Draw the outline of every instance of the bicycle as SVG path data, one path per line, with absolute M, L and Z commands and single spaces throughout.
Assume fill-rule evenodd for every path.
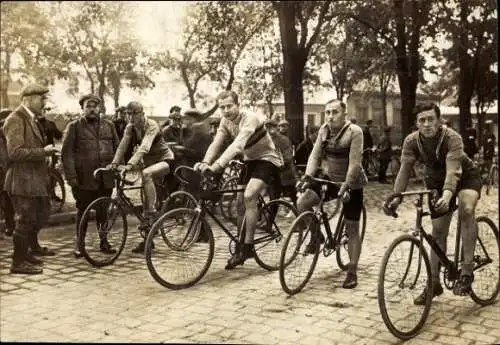
M 366 154 L 367 156 L 366 161 L 363 162 L 363 166 L 365 170 L 368 177 L 371 177 L 378 176 L 379 168 L 379 160 L 378 160 L 376 147 L 371 147 L 369 148 L 365 148 L 363 151 L 363 158 Z
M 489 195 L 491 188 L 494 187 L 498 188 L 498 183 L 499 179 L 498 174 L 498 156 L 494 156 L 490 169 L 489 169 L 487 177 L 485 181 L 486 185 L 486 195 Z
M 94 177 L 98 178 L 98 174 L 108 173 L 112 175 L 115 183 L 114 194 L 109 197 L 101 197 L 90 203 L 83 213 L 79 226 L 78 245 L 81 252 L 87 261 L 92 265 L 96 267 L 102 267 L 112 264 L 120 255 L 125 245 L 128 233 L 127 215 L 132 214 L 138 219 L 141 225 L 139 228 L 140 236 L 144 239 L 146 233 L 151 225 L 147 221 L 143 214 L 143 207 L 139 207 L 133 203 L 131 199 L 125 194 L 125 191 L 142 190 L 144 186 L 136 184 L 142 176 L 142 170 L 138 172 L 126 172 L 118 168 L 100 168 L 94 171 Z M 181 197 L 186 197 L 186 193 L 173 193 L 167 201 L 163 203 L 161 213 L 172 207 L 175 199 Z M 106 239 L 116 249 L 116 253 L 103 253 L 100 248 L 101 240 Z M 127 180 L 126 176 L 136 174 L 135 178 Z M 90 221 L 95 221 L 95 225 L 89 230 Z M 189 199 L 194 203 L 196 200 Z M 141 200 L 144 198 L 141 193 Z
M 236 231 L 227 228 L 211 210 L 207 205 L 210 201 L 217 201 L 226 193 L 243 192 L 245 189 L 216 190 L 217 182 L 216 177 L 209 174 L 203 175 L 186 166 L 179 166 L 175 172 L 177 178 L 196 187 L 200 192 L 197 204 L 195 208 L 177 208 L 164 213 L 154 224 L 146 239 L 145 254 L 148 269 L 153 278 L 164 287 L 175 290 L 187 288 L 194 285 L 203 278 L 210 266 L 214 255 L 215 245 L 213 232 L 207 220 L 207 214 L 219 226 L 229 239 L 229 251 L 234 254 L 235 250 L 244 243 L 245 233 L 245 218 L 243 218 L 241 227 L 236 227 Z M 286 222 L 285 215 L 292 211 L 296 216 L 297 212 L 292 204 L 280 199 L 265 202 L 263 198 L 259 195 L 259 219 L 254 237 L 255 260 L 259 266 L 270 271 L 277 270 L 279 258 L 277 258 L 284 234 L 281 225 L 281 221 Z M 152 243 L 156 238 L 162 238 L 163 242 L 158 240 L 153 252 Z
M 348 237 L 345 230 L 344 211 L 342 206 L 334 233 L 332 233 L 328 216 L 323 207 L 327 195 L 328 185 L 332 185 L 340 187 L 342 183 L 335 182 L 318 178 L 312 178 L 313 182 L 321 183 L 321 189 L 320 202 L 314 211 L 305 211 L 298 216 L 293 223 L 281 251 L 279 267 L 279 273 L 280 283 L 283 290 L 290 295 L 298 294 L 306 285 L 310 279 L 316 266 L 320 250 L 326 258 L 336 251 L 336 260 L 338 265 L 342 270 L 346 270 L 349 259 L 347 253 Z M 366 227 L 366 209 L 363 204 L 360 233 L 361 245 L 364 238 Z M 326 241 L 321 249 L 321 242 L 320 225 L 324 227 L 326 234 Z M 349 199 L 349 191 L 343 196 L 339 197 L 344 203 Z M 302 267 L 308 272 L 299 271 Z
M 220 189 L 225 191 L 234 190 L 233 194 L 228 192 L 223 194 L 218 204 L 220 213 L 223 217 L 231 222 L 236 225 L 237 219 L 237 191 L 239 183 L 239 175 L 244 165 L 244 163 L 237 160 L 230 160 L 228 167 L 222 176 Z
M 61 211 L 65 203 L 66 195 L 66 191 L 64 179 L 58 169 L 52 164 L 48 164 L 49 180 L 49 197 L 51 209 L 51 214 L 58 213 Z M 54 161 L 54 157 L 58 157 L 60 161 L 60 153 L 57 153 L 52 157 L 52 161 Z
M 378 303 L 381 315 L 386 326 L 393 335 L 403 340 L 409 339 L 417 335 L 424 325 L 430 312 L 432 293 L 428 293 L 423 306 L 415 305 L 413 293 L 420 294 L 423 290 L 432 291 L 434 284 L 431 273 L 429 256 L 424 248 L 424 240 L 439 258 L 443 270 L 442 275 L 445 287 L 451 290 L 460 276 L 460 263 L 462 255 L 460 241 L 460 219 L 459 219 L 456 233 L 455 250 L 451 261 L 431 236 L 422 227 L 422 219 L 431 214 L 423 210 L 423 200 L 425 195 L 435 198 L 437 194 L 435 190 L 423 190 L 411 192 L 405 192 L 393 196 L 386 201 L 387 206 L 394 198 L 418 195 L 418 199 L 414 203 L 416 210 L 416 222 L 411 234 L 401 235 L 392 242 L 385 253 L 379 273 L 378 284 Z M 478 234 L 474 257 L 473 279 L 471 297 L 475 302 L 483 306 L 492 304 L 499 293 L 500 279 L 500 244 L 498 234 L 498 230 L 492 220 L 485 216 L 478 216 L 476 220 L 478 228 Z M 393 254 L 398 249 L 402 252 L 394 261 L 398 269 L 391 273 L 395 277 L 390 280 L 388 267 Z M 490 287 L 481 280 L 491 275 L 494 269 L 496 277 Z M 392 313 L 388 310 L 393 307 L 401 307 Z M 392 288 L 397 290 L 392 297 L 389 293 Z M 392 217 L 398 217 L 396 213 L 392 210 Z M 452 210 L 457 210 L 457 205 L 452 205 Z M 405 299 L 410 303 L 404 305 Z

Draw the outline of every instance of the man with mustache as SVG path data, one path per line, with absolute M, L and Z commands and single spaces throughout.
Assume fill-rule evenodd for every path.
M 83 111 L 82 117 L 69 123 L 64 134 L 62 149 L 62 160 L 66 181 L 71 186 L 73 195 L 76 201 L 77 212 L 76 227 L 76 236 L 78 240 L 79 223 L 84 212 L 89 204 L 100 197 L 111 195 L 114 185 L 113 179 L 100 175 L 97 180 L 93 174 L 96 169 L 106 167 L 112 160 L 119 143 L 118 136 L 113 123 L 99 117 L 101 102 L 100 98 L 91 94 L 81 96 L 79 103 Z M 105 236 L 100 241 L 100 250 L 104 253 L 111 254 L 115 252 Z M 77 258 L 83 255 L 80 253 L 77 240 L 74 254 Z M 103 223 L 106 219 L 101 219 L 97 222 Z
M 348 246 L 349 261 L 346 278 L 343 284 L 343 288 L 350 289 L 357 287 L 357 267 L 361 249 L 361 240 L 359 232 L 359 224 L 363 203 L 363 188 L 368 182 L 362 166 L 363 138 L 363 130 L 357 125 L 346 119 L 346 107 L 343 102 L 335 100 L 327 103 L 325 107 L 326 123 L 321 126 L 315 143 L 307 164 L 305 173 L 301 180 L 305 185 L 305 191 L 296 203 L 299 213 L 309 210 L 320 202 L 321 185 L 310 181 L 310 176 L 315 176 L 320 168 L 327 179 L 337 182 L 345 182 L 340 188 L 329 184 L 327 194 L 327 201 L 343 196 L 346 191 L 350 190 L 350 200 L 344 204 L 345 227 L 349 239 Z M 320 231 L 319 241 L 325 241 Z M 313 242 L 309 248 L 314 249 Z

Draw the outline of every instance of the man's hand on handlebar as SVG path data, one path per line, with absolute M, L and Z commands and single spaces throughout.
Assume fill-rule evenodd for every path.
M 383 210 L 386 215 L 391 216 L 397 218 L 397 214 L 396 211 L 399 205 L 401 204 L 402 200 L 401 196 L 397 196 L 391 195 L 386 201 L 383 206 Z
M 306 188 L 307 186 L 312 180 L 311 176 L 304 174 L 296 184 L 296 190 L 299 192 L 303 192 Z
M 197 162 L 193 167 L 194 170 L 199 172 L 203 173 L 211 166 L 208 163 L 204 162 Z

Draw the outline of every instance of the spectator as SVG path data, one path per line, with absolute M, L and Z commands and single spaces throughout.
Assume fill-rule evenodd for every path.
M 46 107 L 42 112 L 42 117 L 37 118 L 37 122 L 41 125 L 42 130 L 46 140 L 46 145 L 55 145 L 55 140 L 62 140 L 62 133 L 57 127 L 53 121 L 46 119 L 46 113 L 52 109 Z M 57 165 L 58 158 L 55 154 L 51 158 L 50 166 L 53 168 Z
M 83 116 L 69 123 L 65 132 L 62 149 L 62 160 L 66 179 L 72 190 L 73 195 L 76 201 L 77 212 L 76 227 L 76 237 L 78 241 L 79 225 L 83 213 L 89 204 L 100 197 L 111 196 L 115 181 L 111 178 L 102 178 L 96 179 L 93 174 L 96 169 L 105 167 L 111 163 L 118 146 L 119 140 L 113 123 L 108 120 L 102 119 L 99 116 L 101 102 L 99 98 L 91 94 L 81 96 L 79 103 L 83 112 Z M 111 247 L 106 237 L 102 236 L 100 240 L 100 250 L 104 253 L 111 254 L 117 251 Z M 74 254 L 76 258 L 81 257 L 77 241 L 75 241 L 76 246 Z M 105 217 L 97 215 L 99 224 L 105 223 Z
M 7 236 L 12 236 L 15 227 L 15 223 L 14 210 L 11 199 L 7 192 L 4 190 L 5 176 L 9 162 L 6 144 L 6 139 L 3 131 L 3 127 L 5 120 L 10 113 L 13 111 L 9 109 L 2 109 L 0 112 L 0 215 L 0 219 L 3 219 L 5 222 L 2 229 L 0 229 L 0 235 L 2 235 L 4 231 Z
M 181 133 L 182 123 L 181 108 L 177 106 L 173 106 L 170 110 L 169 118 L 170 124 L 164 128 L 163 127 L 162 134 L 163 132 L 163 137 L 168 144 L 174 142 L 178 144 L 182 143 Z
M 43 272 L 40 265 L 44 262 L 34 256 L 48 256 L 56 254 L 45 247 L 41 247 L 38 241 L 38 233 L 48 220 L 50 210 L 49 193 L 48 189 L 49 181 L 48 169 L 45 158 L 54 154 L 58 150 L 51 145 L 47 145 L 40 125 L 36 118 L 42 117 L 47 99 L 48 88 L 40 85 L 27 85 L 21 92 L 21 105 L 11 114 L 6 119 L 3 128 L 7 144 L 8 157 L 11 161 L 6 174 L 5 189 L 11 197 L 18 219 L 13 236 L 14 252 L 12 264 L 10 271 L 13 274 L 39 274 Z
M 363 167 L 367 172 L 368 170 L 368 164 L 371 152 L 365 149 L 373 148 L 374 144 L 371 129 L 373 125 L 373 120 L 369 119 L 371 120 L 367 120 L 365 128 L 363 130 L 363 144 L 364 142 L 363 149 Z
M 386 173 L 387 169 L 392 157 L 392 144 L 390 136 L 391 127 L 386 127 L 384 130 L 384 134 L 381 136 L 378 147 L 379 159 L 380 163 L 378 175 L 378 179 L 379 183 L 386 184 L 391 183 L 386 180 Z
M 312 151 L 314 144 L 316 140 L 319 129 L 319 127 L 315 126 L 309 126 L 306 133 L 306 137 L 297 147 L 295 152 L 294 163 L 300 171 L 299 165 L 303 166 L 307 165 L 307 161 Z
M 481 173 L 488 173 L 491 167 L 495 153 L 496 139 L 494 135 L 491 130 L 491 126 L 488 126 L 485 134 L 483 137 L 483 162 L 484 160 L 483 168 L 483 172 Z
M 125 128 L 128 122 L 126 117 L 125 110 L 125 106 L 121 106 L 116 109 L 115 118 L 113 122 L 119 140 L 121 140 L 123 136 Z
M 476 132 L 474 128 L 468 128 L 467 127 L 465 136 L 463 137 L 464 151 L 471 160 L 474 160 L 475 155 L 478 153 L 478 147 L 476 143 Z

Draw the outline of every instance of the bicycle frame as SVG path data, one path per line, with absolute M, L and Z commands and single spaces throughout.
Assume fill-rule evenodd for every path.
M 342 231 L 341 233 L 341 225 L 344 218 L 344 212 L 343 205 L 339 216 L 334 235 L 332 233 L 328 217 L 328 214 L 324 210 L 324 206 L 323 208 L 325 202 L 327 189 L 326 185 L 322 185 L 321 196 L 320 202 L 318 206 L 319 211 L 317 211 L 317 215 L 322 223 L 324 224 L 327 236 L 329 247 L 328 249 L 336 249 L 338 243 L 340 243 Z

